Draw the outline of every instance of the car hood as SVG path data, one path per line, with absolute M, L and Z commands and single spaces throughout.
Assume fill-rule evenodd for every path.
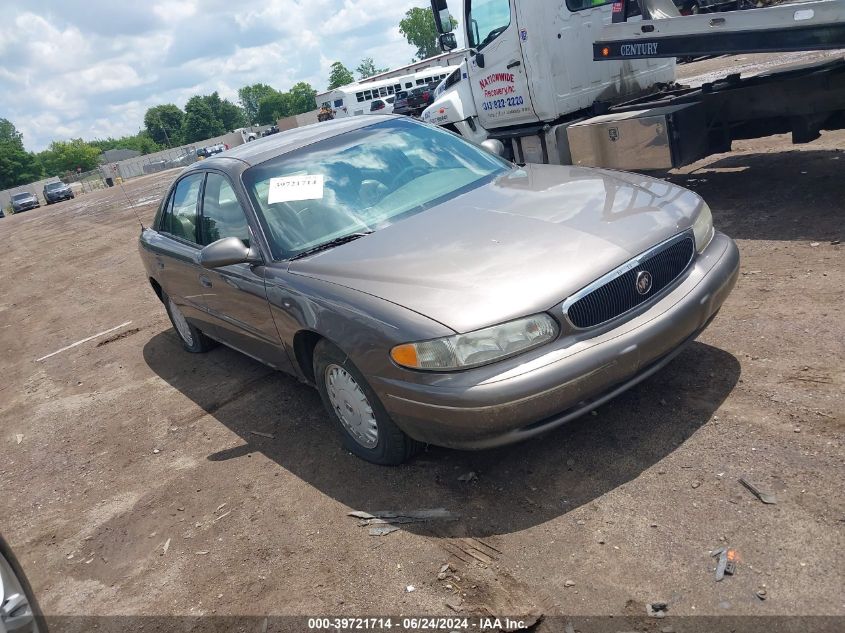
M 691 226 L 703 203 L 699 196 L 672 183 L 636 174 L 565 166 L 531 165 L 510 171 L 488 183 L 360 239 L 290 263 L 289 272 L 336 283 L 396 303 L 435 320 L 457 332 L 465 332 L 551 308 L 576 291 L 645 250 Z

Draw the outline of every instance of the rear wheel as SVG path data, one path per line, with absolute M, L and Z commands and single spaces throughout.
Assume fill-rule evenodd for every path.
M 375 393 L 347 355 L 328 341 L 322 340 L 315 347 L 313 365 L 316 384 L 324 405 L 335 426 L 341 434 L 344 446 L 355 455 L 373 463 L 384 465 L 396 465 L 405 461 L 419 449 L 420 444 L 405 434 L 392 420 Z
M 162 292 L 162 300 L 165 305 L 167 313 L 185 350 L 194 353 L 200 353 L 207 352 L 215 346 L 215 342 L 204 334 L 197 328 L 193 325 L 189 323 L 180 309 L 167 294 Z

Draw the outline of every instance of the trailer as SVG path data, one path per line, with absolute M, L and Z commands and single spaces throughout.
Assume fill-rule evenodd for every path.
M 730 151 L 732 140 L 791 132 L 793 143 L 807 143 L 819 137 L 821 130 L 845 128 L 845 58 L 840 58 L 777 70 L 745 78 L 736 73 L 698 87 L 673 86 L 658 94 L 609 106 L 604 114 L 575 123 L 566 130 L 574 164 L 644 170 L 678 168 L 711 154 Z M 605 27 L 592 47 L 595 62 L 627 58 L 641 59 L 696 55 L 837 49 L 845 47 L 845 4 L 840 0 L 825 0 L 784 5 L 758 10 L 631 21 L 626 19 L 638 11 L 649 17 L 649 1 L 621 0 L 613 4 L 614 21 Z
M 816 139 L 822 130 L 845 128 L 845 61 L 843 57 L 748 77 L 734 73 L 696 88 L 677 84 L 673 65 L 675 57 L 735 53 L 845 49 L 845 0 L 819 0 L 752 10 L 681 16 L 671 0 L 618 0 L 601 5 L 587 0 L 462 0 L 461 5 L 465 40 L 470 44 L 463 79 L 445 91 L 423 114 L 423 120 L 442 125 L 478 142 L 491 139 L 501 141 L 506 155 L 517 162 L 577 164 L 639 170 L 662 170 L 686 165 L 712 153 L 729 151 L 733 140 L 789 132 L 796 144 Z M 446 0 L 431 0 L 443 49 L 455 43 Z

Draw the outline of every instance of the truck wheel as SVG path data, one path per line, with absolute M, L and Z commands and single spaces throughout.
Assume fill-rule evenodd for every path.
M 188 322 L 179 308 L 167 294 L 162 291 L 162 300 L 165 306 L 169 318 L 185 350 L 192 353 L 204 353 L 216 346 L 216 342 L 205 335 L 197 328 Z
M 317 344 L 314 353 L 313 367 L 316 385 L 329 416 L 340 433 L 345 448 L 363 460 L 382 465 L 398 465 L 405 461 L 419 449 L 420 444 L 405 434 L 391 419 L 378 397 L 346 354 L 325 339 Z

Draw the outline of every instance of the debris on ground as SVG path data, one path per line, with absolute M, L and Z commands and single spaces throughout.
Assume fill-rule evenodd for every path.
M 566 580 L 564 584 L 565 587 L 571 587 L 575 586 L 576 583 L 574 581 L 570 580 Z
M 734 575 L 736 568 L 737 554 L 736 550 L 725 547 L 720 547 L 711 551 L 711 557 L 718 557 L 718 561 L 715 573 L 715 578 L 717 582 L 722 580 L 725 575 Z
M 445 601 L 445 605 L 452 610 L 457 612 L 462 610 L 462 604 L 463 600 L 460 596 L 456 596 Z
M 755 591 L 755 595 L 758 599 L 762 601 L 766 600 L 767 596 L 767 592 L 765 588 L 766 587 L 762 587 Z
M 21 444 L 24 438 L 24 435 L 22 434 L 16 434 L 15 436 L 17 444 Z
M 251 434 L 263 437 L 270 439 L 275 439 L 275 437 L 273 434 L 259 431 L 251 430 L 250 431 Z
M 360 519 L 359 524 L 361 527 L 376 524 L 404 524 L 439 520 L 452 521 L 457 520 L 459 516 L 443 508 L 428 509 L 403 511 L 377 511 L 370 513 L 362 511 L 351 511 L 346 515 Z
M 160 449 L 156 448 L 152 450 L 153 454 L 158 454 L 160 453 Z
M 415 591 L 415 587 L 412 585 L 407 585 L 405 589 L 405 592 L 409 593 Z
M 444 580 L 453 575 L 454 569 L 449 563 L 445 563 L 447 564 L 442 565 L 437 575 L 437 580 Z
M 369 535 L 374 536 L 384 536 L 399 530 L 399 528 L 395 526 L 385 526 L 383 527 L 374 527 L 369 529 Z
M 747 480 L 747 479 L 743 477 L 739 479 L 740 483 L 756 496 L 765 504 L 776 504 L 777 500 L 775 494 L 771 492 L 762 489 Z
M 474 481 L 478 479 L 477 474 L 473 471 L 464 474 L 458 477 L 457 480 L 463 482 L 470 482 Z
M 165 542 L 163 546 L 163 550 L 161 556 L 166 555 L 171 543 L 171 538 L 168 538 Z
M 664 602 L 654 602 L 646 604 L 646 609 L 647 613 L 650 617 L 661 618 L 666 617 L 668 610 L 668 603 Z
M 701 486 L 701 482 L 697 480 L 692 482 L 691 486 L 694 490 L 695 489 Z

